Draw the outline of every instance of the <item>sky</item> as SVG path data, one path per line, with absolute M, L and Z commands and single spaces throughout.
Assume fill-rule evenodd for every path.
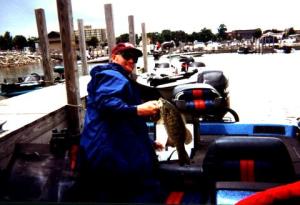
M 300 15 L 297 0 L 198 0 L 93 0 L 71 0 L 73 17 L 74 30 L 77 30 L 77 20 L 82 18 L 84 25 L 90 25 L 94 28 L 106 28 L 104 6 L 104 4 L 112 4 L 115 35 L 118 36 L 128 32 L 129 28 L 128 23 L 128 16 L 133 14 L 134 18 L 135 33 L 141 35 L 141 24 L 145 23 L 146 32 L 160 32 L 165 29 L 173 31 L 183 30 L 187 33 L 199 32 L 204 28 L 211 29 L 213 33 L 216 33 L 219 26 L 223 24 L 227 27 L 227 31 L 243 29 L 252 29 L 261 28 L 262 30 L 271 29 L 277 29 L 281 30 L 288 28 L 300 29 Z M 52 31 L 59 31 L 59 26 L 57 14 L 56 0 L 0 0 L 0 35 L 4 35 L 5 31 L 9 31 L 12 36 L 18 35 L 22 35 L 26 37 L 38 37 L 35 14 L 35 9 L 44 8 L 47 28 L 48 33 Z

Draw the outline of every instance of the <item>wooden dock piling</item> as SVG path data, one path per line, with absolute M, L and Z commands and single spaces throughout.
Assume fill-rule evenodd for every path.
M 78 23 L 79 39 L 79 44 L 81 56 L 82 68 L 82 74 L 84 75 L 88 75 L 87 56 L 86 58 L 86 43 L 84 30 L 83 21 L 82 19 L 78 19 Z
M 68 117 L 68 129 L 71 135 L 75 137 L 79 136 L 81 131 L 81 126 L 82 124 L 80 114 L 81 116 L 82 110 L 80 101 L 79 86 L 79 80 L 78 71 L 76 63 L 77 59 L 76 60 L 75 45 L 75 36 L 73 28 L 73 22 L 72 11 L 71 0 L 57 0 L 57 7 L 61 38 L 62 47 L 64 63 L 65 80 L 66 86 L 68 107 L 67 111 Z
M 49 51 L 49 43 L 46 24 L 45 14 L 44 10 L 40 8 L 41 9 L 36 9 L 35 12 L 37 27 L 39 38 L 39 45 L 42 56 L 42 62 L 43 66 L 44 78 L 46 85 L 53 85 L 54 83 L 53 76 L 53 72 L 51 63 L 51 59 Z
M 106 26 L 107 34 L 108 50 L 109 58 L 111 58 L 111 53 L 112 49 L 116 44 L 115 34 L 114 29 L 113 16 L 112 5 L 110 4 L 105 4 L 104 6 L 105 12 Z
M 136 46 L 135 34 L 134 25 L 134 17 L 133 15 L 129 15 L 128 17 L 129 29 L 129 42 L 135 46 Z
M 147 35 L 145 27 L 145 23 L 143 23 L 141 24 L 142 30 L 142 36 L 143 48 L 143 52 L 144 68 L 144 72 L 147 72 L 148 70 L 148 60 L 147 45 Z

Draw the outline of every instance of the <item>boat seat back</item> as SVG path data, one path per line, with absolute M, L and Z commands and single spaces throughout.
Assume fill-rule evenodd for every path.
M 232 200 L 234 203 L 245 197 L 254 193 L 283 183 L 287 183 L 295 180 L 295 171 L 288 151 L 284 143 L 280 138 L 270 137 L 256 137 L 248 136 L 240 137 L 222 137 L 214 141 L 209 147 L 203 161 L 203 175 L 207 180 L 207 184 L 210 194 L 212 204 L 223 204 L 227 200 Z
M 285 145 L 281 139 L 273 137 L 223 137 L 214 141 L 209 147 L 203 162 L 203 169 L 204 173 L 212 182 L 223 181 L 249 181 L 268 182 L 281 183 L 293 181 L 295 178 L 295 171 L 288 151 Z
M 204 83 L 195 83 L 193 84 L 189 84 L 179 85 L 174 88 L 172 94 L 174 103 L 179 110 L 183 112 L 192 114 L 194 116 L 211 115 L 217 118 L 222 118 L 226 111 L 228 107 L 228 103 L 214 87 L 208 84 Z

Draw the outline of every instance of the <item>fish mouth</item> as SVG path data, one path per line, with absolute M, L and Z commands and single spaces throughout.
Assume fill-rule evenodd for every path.
M 163 107 L 163 103 L 162 99 L 159 99 L 158 102 L 158 104 L 157 104 L 159 108 L 162 108 Z

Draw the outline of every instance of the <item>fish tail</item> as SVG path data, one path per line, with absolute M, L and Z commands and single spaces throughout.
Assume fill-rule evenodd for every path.
M 184 150 L 184 146 L 183 148 L 179 148 L 179 149 L 177 148 L 178 157 L 179 161 L 179 165 L 181 166 L 186 165 L 190 165 L 190 159 L 185 149 Z

